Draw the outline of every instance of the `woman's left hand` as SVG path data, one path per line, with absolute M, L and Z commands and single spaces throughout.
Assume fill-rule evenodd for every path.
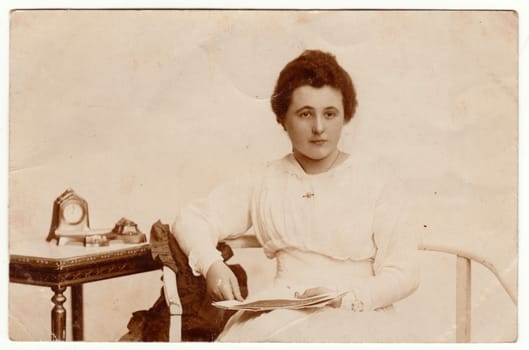
M 307 289 L 302 293 L 296 292 L 295 295 L 296 298 L 306 298 L 323 294 L 331 293 L 335 291 L 325 287 L 314 287 L 316 288 L 311 288 Z M 340 297 L 333 300 L 326 305 L 336 308 L 339 308 L 341 305 L 342 297 Z

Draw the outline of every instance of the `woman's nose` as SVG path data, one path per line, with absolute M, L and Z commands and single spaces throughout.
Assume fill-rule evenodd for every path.
M 324 122 L 322 117 L 318 115 L 314 118 L 314 120 L 312 128 L 312 132 L 315 134 L 319 134 L 323 133 L 324 129 Z

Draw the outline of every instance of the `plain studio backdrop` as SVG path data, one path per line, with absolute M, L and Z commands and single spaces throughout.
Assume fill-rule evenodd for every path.
M 518 18 L 514 12 L 504 11 L 175 11 L 101 10 L 91 11 L 16 11 L 11 15 L 10 54 L 10 106 L 9 245 L 47 238 L 53 200 L 69 186 L 88 201 L 92 228 L 112 227 L 121 216 L 134 220 L 145 234 L 158 218 L 170 224 L 179 206 L 206 194 L 217 184 L 290 151 L 290 142 L 270 110 L 269 99 L 280 69 L 305 49 L 320 49 L 333 53 L 352 77 L 358 93 L 359 111 L 344 131 L 340 146 L 344 151 L 365 153 L 392 163 L 409 188 L 410 217 L 408 225 L 423 241 L 455 245 L 489 258 L 512 287 L 517 288 L 517 41 Z M 85 284 L 85 339 L 111 342 L 124 334 L 131 312 L 149 307 L 159 295 L 160 272 Z M 416 294 L 396 306 L 403 312 L 412 312 L 433 341 L 454 341 L 454 258 L 440 254 L 421 255 L 423 282 Z M 473 278 L 473 341 L 510 341 L 516 338 L 517 310 L 490 273 L 474 263 Z M 51 292 L 49 288 L 9 284 L 9 335 L 13 340 L 50 340 Z M 237 258 L 248 268 L 251 289 L 266 283 L 258 277 L 272 275 L 273 267 L 257 250 Z

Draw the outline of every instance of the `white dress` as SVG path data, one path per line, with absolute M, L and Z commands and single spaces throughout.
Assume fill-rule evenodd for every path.
M 293 310 L 276 310 L 268 312 L 238 312 L 231 318 L 218 340 L 225 341 L 374 342 L 417 341 L 392 310 L 393 303 L 409 295 L 417 288 L 419 280 L 415 257 L 417 245 L 412 233 L 402 226 L 402 214 L 406 197 L 401 184 L 395 178 L 390 168 L 360 156 L 350 156 L 341 164 L 324 173 L 312 175 L 305 173 L 293 156 L 289 155 L 271 163 L 261 172 L 220 186 L 205 199 L 196 201 L 181 210 L 173 226 L 173 232 L 183 250 L 189 257 L 190 265 L 195 274 L 205 274 L 212 263 L 221 257 L 215 247 L 218 240 L 240 236 L 252 227 L 267 256 L 276 259 L 277 267 L 274 286 L 270 290 L 260 291 L 262 295 L 289 296 L 313 287 L 324 287 L 339 291 L 352 291 L 364 305 L 364 312 L 354 312 L 348 309 L 326 307 L 315 309 Z

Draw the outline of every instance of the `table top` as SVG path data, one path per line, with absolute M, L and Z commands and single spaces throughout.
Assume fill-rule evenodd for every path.
M 118 243 L 105 247 L 86 247 L 82 245 L 65 245 L 57 246 L 54 242 L 39 241 L 19 242 L 10 245 L 10 282 L 49 286 L 67 286 L 155 270 L 160 268 L 161 264 L 152 257 L 149 243 L 131 244 Z
M 150 251 L 150 246 L 148 243 L 132 244 L 119 243 L 110 245 L 105 247 L 86 247 L 82 244 L 56 245 L 54 241 L 49 242 L 43 241 L 27 241 L 12 243 L 9 248 L 10 261 L 21 262 L 30 262 L 46 266 L 58 265 L 62 266 L 66 266 L 79 261 L 83 261 L 95 259 L 104 259 L 109 256 L 115 256 L 142 253 L 146 251 Z

